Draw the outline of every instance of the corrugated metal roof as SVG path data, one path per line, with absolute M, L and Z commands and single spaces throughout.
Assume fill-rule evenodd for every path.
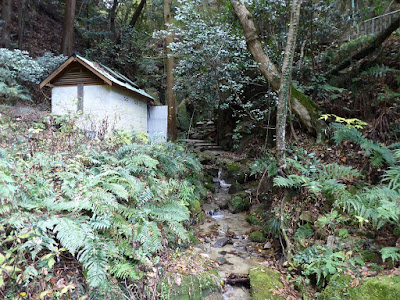
M 123 87 L 134 92 L 142 95 L 143 96 L 151 99 L 153 100 L 155 99 L 143 90 L 138 87 L 135 83 L 130 80 L 125 76 L 99 63 L 93 62 L 81 56 L 77 55 L 76 56 L 76 57 L 84 62 L 101 74 L 108 79 L 119 86 Z

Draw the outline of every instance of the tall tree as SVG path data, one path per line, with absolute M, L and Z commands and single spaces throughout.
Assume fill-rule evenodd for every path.
M 146 0 L 141 0 L 132 17 L 129 23 L 130 28 L 131 27 L 134 27 L 139 19 L 140 16 L 146 4 Z M 115 35 L 115 44 L 121 44 L 122 41 L 121 36 L 121 32 L 119 32 L 119 33 Z M 124 18 L 124 23 L 125 25 L 128 18 L 128 16 L 131 10 L 131 6 L 128 6 Z
M 129 26 L 134 27 L 139 18 L 144 7 L 146 3 L 146 0 L 141 0 L 141 3 L 140 1 L 139 5 L 135 11 L 133 16 L 131 20 L 130 21 Z M 164 10 L 165 12 L 165 7 Z M 165 4 L 165 1 L 164 2 Z
M 22 49 L 23 45 L 24 34 L 25 30 L 25 10 L 26 0 L 19 0 L 18 7 L 18 48 L 21 49 Z
M 302 0 L 293 0 L 292 5 L 290 23 L 282 68 L 282 76 L 280 81 L 279 98 L 277 109 L 276 141 L 276 148 L 277 164 L 280 169 L 284 169 L 286 166 L 286 159 L 285 155 L 286 149 L 286 143 L 285 139 L 286 133 L 286 127 L 288 104 L 290 100 L 291 72 L 292 70 L 293 60 L 296 44 L 300 10 Z
M 5 48 L 9 48 L 10 46 L 10 25 L 11 21 L 12 1 L 10 0 L 3 0 L 2 3 L 2 19 L 3 23 L 1 26 L 1 37 L 0 46 Z
M 115 38 L 116 35 L 115 30 L 115 24 L 116 12 L 118 5 L 118 0 L 114 0 L 113 3 L 112 7 L 111 7 L 109 15 L 110 21 L 110 30 L 114 38 Z
M 75 16 L 76 4 L 76 0 L 66 0 L 65 4 L 64 17 L 63 33 L 62 37 L 61 48 L 61 53 L 64 55 L 68 56 L 72 55 L 74 46 L 74 26 Z
M 253 16 L 246 7 L 245 4 L 238 0 L 230 0 L 236 14 L 241 24 L 249 51 L 252 55 L 254 60 L 258 63 L 261 72 L 263 76 L 270 85 L 274 91 L 278 92 L 280 88 L 281 75 L 276 66 L 272 62 L 268 56 L 264 51 L 260 40 L 259 35 L 253 20 Z M 318 113 L 318 107 L 311 99 L 291 85 L 291 97 L 292 109 L 298 119 L 301 123 L 308 131 L 317 135 L 317 142 L 320 142 L 322 138 L 322 133 Z
M 173 73 L 174 61 L 171 50 L 168 46 L 173 42 L 173 38 L 171 30 L 171 0 L 164 0 L 164 20 L 166 25 L 167 33 L 165 40 L 166 56 L 166 74 L 167 92 L 168 114 L 168 136 L 169 140 L 174 141 L 177 139 L 176 103 L 174 89 L 173 91 L 174 83 L 174 78 Z

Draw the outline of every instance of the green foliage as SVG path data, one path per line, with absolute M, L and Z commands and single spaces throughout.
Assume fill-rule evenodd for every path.
M 361 227 L 369 223 L 375 229 L 379 229 L 387 223 L 397 223 L 399 219 L 400 211 L 398 204 L 400 198 L 400 194 L 396 191 L 384 186 L 380 187 L 367 187 L 359 191 L 354 195 L 345 191 L 341 191 L 339 199 L 335 202 L 335 206 L 339 207 L 356 216 L 358 222 Z
M 334 117 L 336 123 L 344 124 L 349 127 L 354 128 L 361 129 L 365 128 L 363 127 L 369 124 L 356 118 L 347 119 L 347 118 L 340 117 L 334 114 L 323 114 L 320 119 L 326 120 L 331 117 Z
M 196 177 L 202 167 L 193 155 L 185 151 L 183 147 L 169 143 L 164 144 L 134 143 L 117 147 L 110 141 L 105 141 L 109 148 L 100 148 L 96 146 L 89 151 L 82 145 L 78 155 L 72 156 L 41 152 L 30 155 L 27 150 L 10 151 L 0 150 L 0 233 L 6 242 L 0 246 L 0 254 L 4 246 L 9 247 L 11 243 L 20 243 L 14 248 L 15 256 L 25 256 L 30 258 L 15 265 L 26 278 L 28 273 L 33 275 L 24 281 L 24 286 L 31 287 L 35 284 L 34 278 L 44 276 L 37 262 L 47 262 L 49 270 L 53 268 L 55 259 L 59 260 L 60 253 L 64 251 L 76 259 L 83 268 L 85 277 L 93 297 L 99 299 L 104 297 L 104 293 L 121 293 L 122 289 L 117 285 L 110 284 L 110 278 L 129 280 L 132 284 L 143 277 L 143 272 L 151 269 L 160 259 L 159 254 L 173 239 L 188 240 L 188 235 L 183 223 L 189 219 L 189 208 L 192 202 L 198 201 L 201 192 L 195 187 L 199 183 Z M 3 277 L 5 289 L 11 289 L 16 282 L 22 283 L 17 277 Z
M 294 239 L 306 239 L 311 237 L 314 235 L 314 231 L 311 225 L 312 224 L 306 223 L 305 225 L 301 225 L 297 230 L 294 236 Z
M 344 140 L 349 140 L 361 146 L 361 148 L 365 150 L 365 155 L 370 157 L 372 166 L 381 166 L 385 163 L 388 165 L 393 165 L 396 160 L 395 156 L 391 150 L 387 147 L 374 142 L 368 139 L 361 134 L 356 128 L 337 123 L 334 123 L 330 126 L 335 130 L 333 138 L 336 144 L 340 144 Z
M 279 187 L 294 188 L 306 188 L 313 196 L 318 197 L 321 195 L 325 197 L 338 194 L 342 190 L 347 187 L 342 182 L 346 180 L 352 180 L 360 176 L 360 173 L 356 170 L 350 167 L 345 166 L 341 166 L 335 163 L 325 165 L 321 164 L 317 165 L 305 165 L 294 159 L 287 159 L 289 166 L 295 169 L 298 174 L 291 174 L 286 177 L 278 176 L 274 178 L 274 185 Z
M 250 167 L 251 171 L 251 176 L 258 174 L 262 175 L 266 170 L 267 172 L 268 177 L 272 177 L 276 175 L 277 173 L 277 166 L 275 158 L 271 155 L 271 154 L 267 153 L 261 158 L 256 160 L 252 163 Z
M 379 78 L 385 77 L 387 74 L 388 73 L 400 73 L 400 70 L 395 69 L 388 67 L 384 65 L 376 65 L 361 73 L 361 75 L 374 77 Z
M 312 246 L 298 253 L 293 259 L 294 265 L 301 268 L 303 276 L 315 277 L 315 282 L 318 287 L 324 287 L 335 274 L 341 273 L 350 266 L 363 265 L 363 261 L 358 259 L 358 257 L 352 258 L 348 254 L 341 251 L 334 251 L 334 249 L 330 249 L 325 246 Z
M 393 262 L 398 261 L 400 260 L 400 248 L 396 247 L 385 247 L 380 250 L 382 257 L 382 259 L 385 263 L 386 259 L 390 258 Z
M 43 56 L 35 59 L 29 56 L 28 52 L 17 50 L 9 50 L 1 47 L 0 52 L 0 97 L 4 97 L 8 101 L 18 99 L 27 101 L 30 100 L 30 96 L 26 88 L 21 84 L 27 82 L 37 84 L 65 60 L 65 56 L 55 56 L 51 53 L 47 53 Z

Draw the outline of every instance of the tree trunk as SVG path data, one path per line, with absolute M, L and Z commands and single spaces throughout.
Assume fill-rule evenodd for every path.
M 341 63 L 329 71 L 325 76 L 328 77 L 332 75 L 336 75 L 342 70 L 350 66 L 352 61 L 356 61 L 361 59 L 365 57 L 374 52 L 377 48 L 381 46 L 384 41 L 395 31 L 400 27 L 400 17 L 396 18 L 384 31 L 379 34 L 366 46 L 350 57 L 346 59 Z
M 23 45 L 24 34 L 25 28 L 25 10 L 26 0 L 21 0 L 19 1 L 18 12 L 18 48 L 21 49 L 22 49 Z
M 139 5 L 135 11 L 135 12 L 129 24 L 129 26 L 134 27 L 139 18 L 144 7 L 146 3 L 146 0 L 141 0 L 140 4 Z M 164 12 L 165 10 L 165 0 L 164 2 Z
M 248 49 L 252 55 L 254 59 L 259 65 L 260 70 L 263 76 L 268 82 L 274 91 L 278 92 L 280 88 L 280 82 L 281 76 L 276 66 L 271 61 L 263 49 L 260 40 L 258 32 L 256 28 L 251 14 L 243 3 L 237 0 L 230 0 L 231 3 L 242 26 Z M 321 142 L 322 134 L 318 113 L 318 106 L 307 96 L 303 93 L 299 91 L 291 84 L 291 102 L 293 111 L 303 126 L 311 133 L 315 133 L 317 137 L 317 142 Z
M 278 168 L 282 170 L 282 169 L 286 168 L 286 158 L 285 154 L 286 150 L 286 126 L 288 102 L 290 99 L 291 74 L 292 70 L 293 60 L 296 44 L 298 26 L 301 3 L 302 0 L 292 0 L 292 7 L 290 24 L 282 69 L 282 77 L 280 82 L 279 95 L 279 100 L 277 108 L 276 142 L 276 155 Z
M 175 94 L 173 89 L 174 85 L 173 69 L 174 65 L 174 60 L 172 56 L 172 52 L 169 46 L 173 41 L 173 37 L 170 30 L 171 18 L 171 12 L 170 10 L 171 0 L 164 0 L 164 19 L 168 33 L 165 40 L 166 56 L 167 54 L 166 61 L 167 92 L 168 114 L 168 136 L 169 140 L 174 141 L 177 139 L 176 112 Z
M 66 0 L 65 4 L 64 19 L 63 31 L 61 47 L 61 53 L 64 55 L 69 56 L 73 54 L 74 42 L 74 22 L 75 18 L 76 0 Z
M 118 5 L 118 0 L 114 0 L 113 2 L 113 6 L 111 7 L 109 15 L 110 21 L 110 30 L 114 39 L 115 39 L 116 35 L 115 28 L 115 24 L 116 12 Z
M 133 16 L 129 23 L 129 26 L 134 27 L 138 20 L 143 10 L 143 9 L 146 4 L 146 0 L 141 0 L 141 1 L 139 4 L 139 5 L 135 11 Z M 121 44 L 122 40 L 121 34 L 120 32 L 116 35 L 115 40 L 115 44 Z M 126 12 L 124 20 L 125 20 L 124 24 L 125 23 L 131 10 L 131 8 L 129 7 Z
M 4 48 L 10 48 L 10 27 L 11 19 L 12 1 L 10 0 L 3 0 L 2 3 L 2 18 L 3 24 L 1 24 L 1 39 L 0 46 Z

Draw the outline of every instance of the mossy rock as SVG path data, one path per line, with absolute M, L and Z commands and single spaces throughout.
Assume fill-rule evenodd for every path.
M 351 287 L 350 283 L 354 280 L 348 275 L 338 274 L 333 276 L 328 285 L 322 293 L 324 300 L 336 300 L 340 299 L 347 300 L 356 300 L 360 299 L 365 300 L 377 300 L 396 299 L 400 299 L 400 276 L 395 276 L 391 278 L 387 276 L 382 276 L 367 278 L 357 287 Z
M 246 221 L 250 224 L 258 226 L 261 226 L 262 224 L 261 220 L 256 217 L 257 216 L 250 215 L 246 217 Z
M 233 184 L 232 182 L 230 189 L 229 187 L 229 192 L 230 194 L 234 194 L 240 192 L 244 190 L 244 187 L 240 184 L 236 182 L 234 182 Z
M 195 220 L 196 224 L 204 224 L 204 222 L 206 218 L 206 216 L 204 212 L 200 212 L 196 217 Z
M 258 266 L 249 269 L 249 274 L 251 290 L 251 300 L 264 300 L 268 299 L 277 300 L 283 300 L 284 298 L 277 295 L 274 295 L 274 291 L 283 288 L 283 284 L 281 282 L 280 277 L 280 273 L 274 270 L 269 269 L 265 267 Z
M 211 182 L 207 182 L 204 184 L 205 188 L 206 188 L 212 192 L 214 193 L 215 191 L 215 187 Z
M 179 105 L 177 111 L 177 115 L 178 127 L 183 130 L 186 131 L 189 129 L 190 125 L 190 116 L 187 110 L 187 107 L 189 103 L 189 99 L 184 99 Z
M 200 201 L 196 200 L 191 203 L 191 205 L 190 210 L 193 215 L 197 215 L 198 214 L 202 211 L 201 206 L 201 205 Z
M 216 270 L 213 270 L 194 275 L 187 275 L 171 273 L 168 273 L 158 287 L 161 294 L 161 298 L 167 300 L 199 300 L 207 298 L 213 295 L 213 299 L 222 299 L 222 293 L 220 279 Z
M 266 239 L 265 238 L 262 232 L 260 231 L 255 231 L 251 233 L 249 237 L 251 241 L 261 243 L 265 242 Z
M 242 192 L 244 193 L 239 193 L 234 195 L 231 200 L 230 199 L 228 203 L 229 209 L 232 213 L 238 213 L 249 210 L 250 208 L 250 201 L 246 193 Z
M 232 162 L 228 162 L 224 164 L 224 169 L 226 172 L 225 176 L 227 177 L 228 181 L 233 181 L 228 179 L 234 179 L 232 180 L 241 184 L 245 183 L 248 174 L 250 174 L 249 169 L 246 165 L 240 163 Z

